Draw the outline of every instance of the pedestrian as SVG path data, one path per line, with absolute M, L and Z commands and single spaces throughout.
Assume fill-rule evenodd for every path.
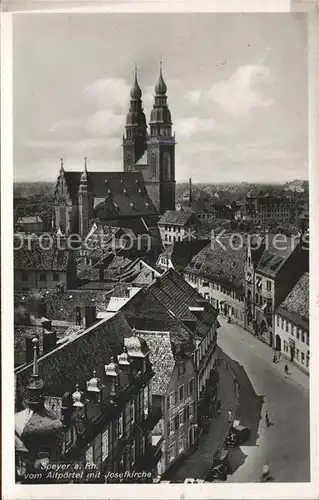
M 275 363 L 277 361 L 276 352 L 274 352 L 273 355 L 273 362 Z
M 288 375 L 289 374 L 288 365 L 286 364 L 285 363 L 284 370 L 285 375 Z
M 228 420 L 230 424 L 232 421 L 232 411 L 230 408 L 228 411 Z
M 265 413 L 265 419 L 267 427 L 269 427 L 270 423 L 270 420 L 269 415 L 267 410 Z

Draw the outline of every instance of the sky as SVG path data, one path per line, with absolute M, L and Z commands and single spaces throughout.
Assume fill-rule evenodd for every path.
M 66 170 L 83 170 L 86 156 L 89 170 L 119 171 L 123 169 L 121 144 L 135 64 L 138 68 L 138 79 L 143 92 L 143 106 L 148 122 L 154 99 L 154 86 L 158 77 L 160 59 L 163 64 L 163 75 L 168 88 L 168 100 L 176 137 L 176 181 L 186 181 L 190 176 L 194 182 L 281 182 L 308 178 L 307 46 L 306 19 L 300 14 L 220 14 L 216 13 L 192 14 L 113 14 L 15 14 L 13 21 L 13 96 L 14 130 L 14 181 L 54 181 L 58 175 L 61 156 Z

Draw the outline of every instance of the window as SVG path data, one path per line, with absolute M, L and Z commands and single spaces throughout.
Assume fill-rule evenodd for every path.
M 309 351 L 307 352 L 306 363 L 306 367 L 309 368 Z
M 184 411 L 181 411 L 179 414 L 179 427 L 182 427 L 184 424 Z
M 53 281 L 59 281 L 59 273 L 53 273 Z
M 188 396 L 189 396 L 193 395 L 194 387 L 194 378 L 191 378 L 188 383 Z
M 289 324 L 287 320 L 286 322 L 286 332 L 290 331 L 289 330 Z
M 106 429 L 102 434 L 102 461 L 103 461 L 108 457 L 109 451 L 109 438 L 108 429 Z
M 301 341 L 304 342 L 305 342 L 305 334 L 303 330 L 301 333 Z
M 171 160 L 170 153 L 168 152 L 164 152 L 163 157 L 163 180 L 166 181 L 170 180 L 171 176 Z
M 179 400 L 180 402 L 184 400 L 184 385 L 181 385 L 179 388 Z
M 300 338 L 300 331 L 297 327 L 296 334 L 296 336 L 299 341 Z
M 120 439 L 123 435 L 123 415 L 121 415 L 118 422 L 118 427 L 119 437 Z
M 68 428 L 65 434 L 65 442 L 66 448 L 68 448 L 72 445 L 73 437 L 72 428 Z
M 291 324 L 291 335 L 294 336 L 294 326 L 295 325 Z
M 22 281 L 27 281 L 28 279 L 28 273 L 26 272 L 21 272 L 21 277 Z
M 193 418 L 194 414 L 194 402 L 193 402 L 189 404 L 189 419 Z
M 174 391 L 172 392 L 171 392 L 168 398 L 168 409 L 174 407 L 175 405 L 176 396 L 175 395 L 175 391 Z
M 135 441 L 133 440 L 131 447 L 131 461 L 132 465 L 134 465 L 136 457 Z
M 281 329 L 284 329 L 284 321 L 282 317 L 281 320 Z
M 131 404 L 131 422 L 134 423 L 135 421 L 135 402 L 134 400 Z
M 178 377 L 179 377 L 185 373 L 185 361 L 180 361 L 178 364 Z
M 302 351 L 301 353 L 301 363 L 304 364 L 305 360 L 305 355 Z
M 258 306 L 259 302 L 259 295 L 260 294 L 256 293 L 256 303 Z
M 309 333 L 306 333 L 306 343 L 309 347 Z
M 266 287 L 267 291 L 271 291 L 272 285 L 271 281 L 269 280 L 267 280 L 266 283 Z
M 86 451 L 85 456 L 85 460 L 86 464 L 93 464 L 93 448 L 91 445 Z
M 169 434 L 170 436 L 174 434 L 175 431 L 174 418 L 173 418 L 169 420 Z
M 183 452 L 184 450 L 184 435 L 183 435 L 179 437 L 178 442 L 178 452 L 179 454 Z
M 40 273 L 39 278 L 40 281 L 45 282 L 46 282 L 47 278 L 46 273 Z
M 156 177 L 157 173 L 157 164 L 156 153 L 154 152 L 152 152 L 150 161 L 151 167 L 152 177 Z
M 175 458 L 175 444 L 172 444 L 169 449 L 168 452 L 169 462 L 172 462 Z
M 295 354 L 296 360 L 299 361 L 299 349 L 296 349 Z
M 284 343 L 284 352 L 286 352 L 287 354 L 288 350 L 288 344 L 285 340 Z
M 145 387 L 144 390 L 144 416 L 146 417 L 148 416 L 149 408 L 149 400 L 148 387 Z

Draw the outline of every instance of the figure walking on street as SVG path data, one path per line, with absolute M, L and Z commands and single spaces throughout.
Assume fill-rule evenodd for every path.
M 277 360 L 276 352 L 274 352 L 273 355 L 273 362 L 275 363 Z
M 289 374 L 288 365 L 286 364 L 285 363 L 284 370 L 285 375 L 288 375 Z
M 228 414 L 228 420 L 230 424 L 232 421 L 232 410 L 229 409 Z

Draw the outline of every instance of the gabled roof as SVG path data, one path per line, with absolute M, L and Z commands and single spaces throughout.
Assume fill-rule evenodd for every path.
M 107 220 L 110 218 L 120 216 L 124 217 L 133 215 L 150 214 L 157 214 L 156 209 L 148 195 L 145 186 L 143 177 L 140 172 L 88 172 L 88 191 L 92 193 L 94 197 L 100 200 L 104 199 L 105 201 L 98 204 L 94 209 L 97 216 L 101 219 Z M 75 202 L 77 198 L 82 172 L 65 171 L 64 175 L 71 198 Z
M 198 275 L 231 288 L 234 288 L 240 291 L 244 291 L 244 283 L 245 275 L 244 271 L 245 259 L 246 254 L 244 245 L 241 245 L 242 239 L 238 238 L 225 237 L 221 237 L 205 246 L 199 253 L 194 256 L 189 265 L 185 268 L 185 272 Z
M 305 272 L 284 300 L 277 309 L 275 313 L 283 315 L 298 325 L 304 327 L 309 327 L 309 272 Z
M 264 239 L 263 245 L 264 249 L 256 266 L 256 272 L 260 272 L 265 273 L 271 277 L 275 277 L 279 271 L 297 247 L 299 244 L 299 239 L 295 238 L 291 238 L 284 235 L 267 234 Z
M 172 314 L 184 324 L 186 320 L 194 321 L 194 332 L 200 336 L 205 336 L 217 318 L 217 312 L 209 302 L 206 303 L 202 316 L 199 316 L 190 310 L 191 307 L 198 307 L 199 301 L 203 301 L 203 297 L 190 285 L 173 269 L 169 269 L 151 285 L 147 289 L 153 296 L 169 310 Z
M 167 210 L 162 216 L 159 221 L 158 224 L 162 225 L 165 224 L 170 224 L 182 226 L 186 225 L 186 224 L 194 221 L 195 223 L 197 220 L 194 214 L 195 213 L 182 211 Z
M 39 376 L 45 381 L 45 391 L 46 395 L 62 397 L 65 392 L 74 392 L 77 381 L 80 389 L 86 386 L 86 382 L 92 378 L 93 369 L 97 370 L 95 375 L 100 378 L 103 384 L 107 384 L 105 375 L 104 366 L 110 362 L 111 357 L 119 354 L 123 351 L 124 338 L 132 336 L 132 331 L 121 312 L 102 320 L 86 330 L 81 334 L 67 341 L 49 353 L 38 359 Z M 26 386 L 32 370 L 32 363 L 25 367 L 15 369 L 17 398 L 20 403 L 25 399 L 26 391 Z
M 194 255 L 195 255 L 206 246 L 210 242 L 207 240 L 192 240 L 188 241 L 176 241 L 171 245 L 166 248 L 163 253 L 160 253 L 159 260 L 163 257 L 169 257 L 171 260 L 173 265 L 176 270 L 183 270 L 190 262 Z

